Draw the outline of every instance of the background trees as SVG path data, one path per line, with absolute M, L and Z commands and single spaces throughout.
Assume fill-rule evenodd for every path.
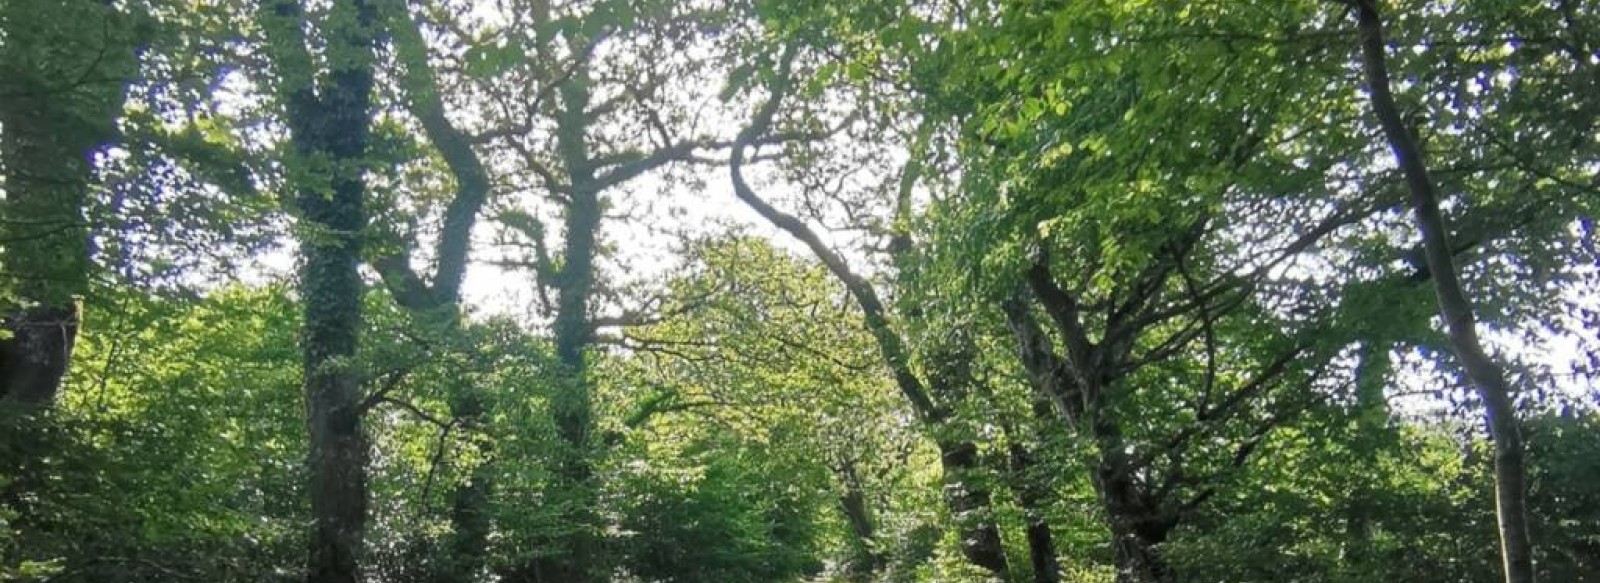
M 1595 7 L 1583 2 L 849 2 L 501 2 L 368 0 L 364 2 L 8 3 L 0 7 L 0 274 L 6 316 L 0 520 L 0 577 L 22 581 L 1370 581 L 1590 580 L 1596 571 L 1596 283 Z M 1505 374 L 1501 398 L 1486 399 L 1456 344 L 1470 332 Z M 1527 560 L 1493 561 L 1515 491 L 1525 491 Z M 1453 287 L 1476 321 L 1439 319 L 1435 285 Z M 1420 238 L 1409 200 L 1420 184 L 1437 206 Z M 1525 488 L 1494 477 L 1524 451 Z M 1396 164 L 1391 145 L 1428 165 Z
M 0 343 L 0 396 L 8 407 L 48 405 L 54 400 L 69 364 L 79 326 L 78 300 L 88 291 L 91 276 L 87 214 L 96 162 L 111 141 L 126 87 L 137 68 L 135 51 L 145 6 L 135 3 L 121 9 L 95 2 L 14 2 L 3 7 L 0 20 L 6 38 L 1 59 L 6 87 L 0 98 L 0 123 L 6 128 L 0 146 L 6 190 L 0 234 L 7 278 L 3 290 L 5 338 Z

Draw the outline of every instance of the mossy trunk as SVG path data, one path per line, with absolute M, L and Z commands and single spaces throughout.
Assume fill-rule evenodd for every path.
M 364 287 L 359 271 L 365 215 L 365 175 L 371 107 L 375 9 L 363 0 L 335 0 L 329 12 L 324 36 L 333 59 L 325 76 L 313 72 L 305 37 L 305 10 L 297 3 L 284 0 L 273 4 L 265 18 L 286 111 L 296 174 L 293 203 L 298 214 L 301 263 L 297 279 L 304 312 L 301 339 L 310 451 L 309 461 L 312 520 L 306 568 L 307 583 L 356 583 L 362 580 L 360 565 L 367 517 L 367 468 L 369 445 L 361 424 L 364 411 L 361 373 L 356 364 Z

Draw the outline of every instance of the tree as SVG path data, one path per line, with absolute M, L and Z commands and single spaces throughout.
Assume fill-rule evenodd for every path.
M 1495 447 L 1496 508 L 1500 529 L 1504 573 L 1508 583 L 1532 583 L 1534 576 L 1526 507 L 1527 489 L 1523 439 L 1505 372 L 1487 353 L 1478 337 L 1473 309 L 1458 278 L 1449 231 L 1439 209 L 1439 197 L 1421 151 L 1392 94 L 1386 60 L 1382 18 L 1375 0 L 1360 0 L 1353 5 L 1360 30 L 1363 60 L 1372 105 L 1407 183 L 1418 232 L 1421 236 L 1425 259 L 1453 349 L 1481 397 Z
M 359 564 L 367 520 L 367 469 L 369 444 L 362 430 L 362 416 L 369 405 L 361 392 L 361 371 L 354 367 L 362 321 L 363 284 L 358 271 L 366 222 L 364 175 L 369 167 L 367 158 L 377 9 L 363 0 L 335 2 L 321 26 L 327 42 L 323 54 L 313 56 L 306 39 L 307 12 L 300 4 L 286 0 L 265 6 L 259 20 L 265 31 L 290 134 L 293 205 L 300 218 L 301 264 L 298 287 L 303 303 L 303 336 L 301 341 L 310 444 L 312 526 L 306 576 L 307 583 L 355 583 L 361 579 Z
M 461 57 L 459 80 L 480 91 L 464 95 L 462 101 L 485 112 L 486 127 L 464 132 L 468 143 L 488 151 L 484 159 L 503 161 L 511 168 L 491 176 L 507 191 L 530 193 L 495 208 L 506 255 L 500 266 L 528 270 L 550 328 L 554 354 L 562 365 L 548 412 L 564 442 L 558 482 L 548 492 L 568 514 L 563 521 L 569 530 L 545 542 L 551 551 L 500 574 L 512 580 L 588 580 L 609 573 L 594 469 L 608 449 L 595 439 L 594 383 L 589 355 L 596 330 L 640 315 L 601 316 L 607 300 L 619 295 L 606 273 L 608 211 L 625 206 L 641 178 L 661 174 L 676 165 L 704 162 L 709 153 L 729 144 L 698 112 L 705 106 L 705 84 L 723 50 L 710 30 L 741 25 L 730 10 L 661 2 L 574 2 L 516 5 L 504 12 L 508 24 L 469 33 L 471 27 L 441 16 L 437 33 L 469 47 Z
M 605 339 L 629 351 L 612 376 L 617 391 L 634 387 L 633 410 L 624 423 L 649 444 L 690 444 L 729 438 L 761 448 L 776 463 L 795 464 L 784 472 L 813 478 L 824 468 L 832 480 L 823 490 L 834 495 L 846 565 L 836 572 L 865 580 L 927 561 L 906 544 L 923 521 L 912 513 L 927 490 L 919 475 L 937 470 L 937 461 L 920 447 L 918 430 L 904 421 L 911 413 L 877 363 L 873 338 L 861 328 L 854 303 L 841 301 L 845 290 L 823 266 L 781 251 L 758 237 L 738 235 L 695 242 L 686 252 L 688 262 L 668 283 L 660 321 L 622 329 L 618 337 Z M 703 562 L 686 549 L 675 552 L 689 564 Z
M 1166 583 L 1407 580 L 1422 583 L 1495 582 L 1499 449 L 1521 432 L 1527 545 L 1521 578 L 1594 580 L 1598 336 L 1596 7 L 1579 1 L 1263 2 L 828 0 L 689 3 L 654 0 L 374 0 L 58 3 L 17 0 L 0 9 L 0 274 L 0 357 L 0 579 L 29 583 L 116 581 L 570 582 L 635 581 Z M 18 322 L 49 307 L 59 315 L 42 343 Z
M 981 472 L 976 445 L 969 439 L 954 435 L 946 425 L 953 412 L 933 400 L 932 391 L 956 397 L 965 378 L 947 376 L 942 383 L 935 379 L 924 380 L 912 368 L 912 356 L 899 332 L 894 329 L 888 310 L 871 283 L 856 272 L 803 221 L 768 204 L 748 183 L 743 172 L 746 151 L 762 137 L 772 132 L 773 120 L 788 93 L 794 49 L 786 50 L 774 75 L 777 81 L 768 98 L 757 111 L 751 124 L 741 132 L 732 149 L 730 171 L 736 196 L 774 226 L 802 242 L 844 285 L 862 312 L 865 325 L 874 337 L 885 365 L 894 377 L 897 386 L 918 417 L 928 428 L 940 452 L 941 463 L 946 475 L 946 503 L 953 517 L 961 523 L 959 537 L 963 554 L 974 564 L 1000 576 L 1007 574 L 1008 564 L 998 529 L 987 514 L 992 494 L 974 475 Z
M 79 303 L 88 292 L 91 277 L 88 216 L 96 161 L 114 137 L 127 85 L 137 73 L 136 47 L 142 6 L 136 3 L 123 8 L 89 0 L 80 1 L 16 1 L 0 7 L 0 32 L 6 39 L 0 47 L 0 77 L 8 80 L 0 96 L 0 166 L 4 173 L 5 201 L 0 214 L 0 261 L 7 277 L 0 300 L 4 334 L 0 341 L 0 401 L 25 406 L 46 406 L 54 401 L 69 365 L 79 326 Z

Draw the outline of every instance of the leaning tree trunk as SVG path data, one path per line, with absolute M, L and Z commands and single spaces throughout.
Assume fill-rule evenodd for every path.
M 302 264 L 299 271 L 299 289 L 304 308 L 301 338 L 310 445 L 311 503 L 312 517 L 306 578 L 309 583 L 358 583 L 367 515 L 366 469 L 369 445 L 362 429 L 363 400 L 359 370 L 355 369 L 364 288 L 359 272 L 365 216 L 363 175 L 367 166 L 375 11 L 365 0 L 334 0 L 323 36 L 328 52 L 339 55 L 319 83 L 305 36 L 305 12 L 297 2 L 280 0 L 263 17 L 290 131 L 293 163 L 301 170 L 293 201 L 300 220 Z
M 854 536 L 852 544 L 853 553 L 847 572 L 851 581 L 869 581 L 883 568 L 884 556 L 877 548 L 876 529 L 863 485 L 852 461 L 846 460 L 837 469 L 845 492 L 839 497 L 840 507 Z
M 1535 578 L 1532 563 L 1530 537 L 1526 515 L 1526 474 L 1523 442 L 1508 382 L 1502 369 L 1485 351 L 1477 335 L 1473 309 L 1462 288 L 1452 256 L 1448 230 L 1439 208 L 1439 197 L 1420 148 L 1394 100 L 1387 69 L 1382 20 L 1375 0 L 1356 0 L 1356 11 L 1361 37 L 1363 59 L 1373 107 L 1410 190 L 1412 210 L 1423 241 L 1426 260 L 1453 351 L 1482 399 L 1491 435 L 1494 441 L 1495 492 L 1505 580 L 1509 583 L 1532 583 Z
M 0 343 L 0 400 L 31 407 L 45 407 L 54 401 L 68 367 L 79 323 L 77 300 L 87 293 L 90 256 L 85 208 L 89 202 L 95 152 L 112 140 L 129 78 L 136 68 L 130 16 L 99 0 L 12 0 L 0 4 L 0 22 L 5 24 L 0 52 L 0 157 L 4 170 L 4 200 L 0 210 L 0 266 L 6 279 L 0 281 L 0 326 L 6 333 Z

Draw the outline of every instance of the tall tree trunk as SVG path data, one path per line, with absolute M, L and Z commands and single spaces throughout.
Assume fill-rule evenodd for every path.
M 369 132 L 375 9 L 363 0 L 334 0 L 324 33 L 328 53 L 341 57 L 330 61 L 330 70 L 318 80 L 305 36 L 305 12 L 298 3 L 281 0 L 262 16 L 287 112 L 295 165 L 302 170 L 293 201 L 302 225 L 299 289 L 305 312 L 301 338 L 309 432 L 312 518 L 306 576 L 308 583 L 358 583 L 367 513 L 366 469 L 369 445 L 362 429 L 363 400 L 360 373 L 354 366 L 362 320 L 361 303 L 364 288 L 359 272 L 365 216 L 364 176 Z
M 1171 573 L 1157 551 L 1157 546 L 1163 543 L 1165 539 L 1147 539 L 1125 528 L 1113 528 L 1116 571 L 1116 582 L 1121 583 L 1163 583 L 1171 580 Z
M 594 331 L 589 312 L 594 285 L 594 262 L 602 209 L 595 169 L 586 144 L 590 80 L 582 70 L 563 83 L 560 89 L 562 111 L 557 115 L 557 146 L 569 178 L 569 202 L 565 210 L 565 243 L 561 265 L 554 278 L 558 295 L 553 327 L 556 357 L 561 369 L 551 401 L 551 414 L 565 450 L 558 455 L 558 480 L 553 493 L 566 510 L 562 518 L 565 529 L 558 554 L 536 560 L 532 566 L 535 581 L 542 583 L 582 583 L 603 576 L 599 552 L 598 493 L 593 474 L 592 413 L 592 398 L 586 356 Z
M 1373 108 L 1407 183 L 1417 226 L 1422 238 L 1426 258 L 1451 346 L 1484 404 L 1488 424 L 1494 443 L 1495 493 L 1505 579 L 1509 583 L 1531 583 L 1535 580 L 1526 510 L 1526 473 L 1523 441 L 1508 381 L 1502 369 L 1485 351 L 1475 329 L 1475 315 L 1459 281 L 1446 226 L 1439 208 L 1439 197 L 1420 148 L 1395 101 L 1387 69 L 1382 21 L 1376 0 L 1355 0 L 1364 63 Z
M 132 17 L 99 0 L 11 0 L 0 5 L 4 42 L 0 42 L 0 132 L 0 163 L 4 169 L 4 199 L 0 206 L 0 264 L 6 279 L 0 282 L 0 347 L 0 402 L 43 408 L 54 402 L 69 363 L 79 323 L 78 299 L 88 293 L 89 247 L 85 207 L 89 200 L 95 153 L 113 139 L 127 84 L 136 71 Z

